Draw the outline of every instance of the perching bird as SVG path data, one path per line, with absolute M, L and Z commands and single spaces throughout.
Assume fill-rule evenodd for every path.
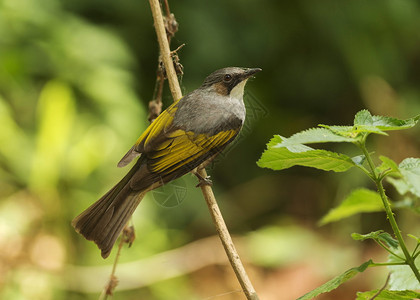
M 147 192 L 184 175 L 189 172 L 193 172 L 199 179 L 199 184 L 212 184 L 208 178 L 201 178 L 197 172 L 197 168 L 203 168 L 231 142 L 235 139 L 241 129 L 245 119 L 245 109 L 243 98 L 245 84 L 250 77 L 262 69 L 256 68 L 246 68 L 230 67 L 215 71 L 207 77 L 200 87 L 175 102 L 159 115 L 148 127 L 133 146 L 118 163 L 118 167 L 125 166 L 138 156 L 140 156 L 135 164 L 124 178 L 102 197 L 73 220 L 72 224 L 77 232 L 83 235 L 86 239 L 94 241 L 100 249 L 103 258 L 108 257 L 116 240 L 141 200 Z

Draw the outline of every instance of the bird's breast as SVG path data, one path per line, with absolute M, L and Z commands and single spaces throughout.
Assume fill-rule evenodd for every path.
M 186 131 L 192 131 L 198 134 L 205 134 L 212 135 L 222 131 L 234 129 L 240 129 L 245 119 L 245 107 L 242 99 L 233 98 L 229 96 L 223 96 L 216 93 L 199 91 L 201 92 L 192 93 L 186 96 L 180 101 L 178 110 L 175 115 L 173 125 Z

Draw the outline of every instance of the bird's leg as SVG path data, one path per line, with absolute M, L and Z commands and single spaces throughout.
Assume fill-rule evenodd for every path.
M 206 185 L 212 186 L 212 180 L 210 180 L 210 176 L 208 176 L 205 178 L 204 178 L 198 173 L 197 169 L 195 170 L 193 170 L 192 173 L 198 178 L 199 182 L 196 186 L 196 187 L 200 187 Z

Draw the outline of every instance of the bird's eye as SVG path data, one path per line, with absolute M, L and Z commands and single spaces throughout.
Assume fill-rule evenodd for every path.
M 224 81 L 227 82 L 231 81 L 232 80 L 232 76 L 230 74 L 226 74 L 224 77 Z

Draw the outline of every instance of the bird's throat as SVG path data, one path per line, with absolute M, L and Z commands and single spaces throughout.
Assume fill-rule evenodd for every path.
M 234 87 L 230 93 L 230 97 L 233 99 L 241 101 L 243 101 L 244 90 L 245 84 L 246 86 L 247 79 L 245 79 Z

